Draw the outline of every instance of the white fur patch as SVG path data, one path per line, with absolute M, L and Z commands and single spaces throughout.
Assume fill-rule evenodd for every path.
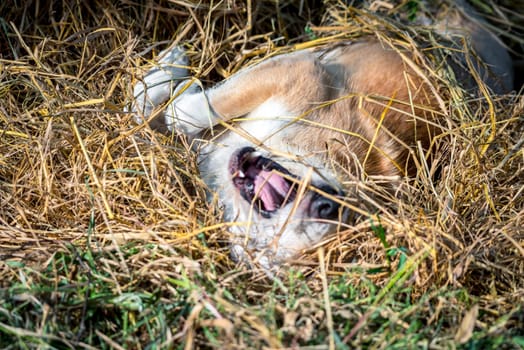
M 160 59 L 157 66 L 148 71 L 141 81 L 136 83 L 133 90 L 134 100 L 130 109 L 134 114 L 135 119 L 137 123 L 141 123 L 145 121 L 157 106 L 168 100 L 171 96 L 174 87 L 177 81 L 188 76 L 189 72 L 187 68 L 188 60 L 183 49 L 175 46 L 174 48 L 165 50 L 159 54 Z

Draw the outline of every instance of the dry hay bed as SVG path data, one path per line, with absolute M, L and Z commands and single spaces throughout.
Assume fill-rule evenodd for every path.
M 373 2 L 375 12 L 348 8 L 342 1 L 216 1 L 197 5 L 187 1 L 37 1 L 5 1 L 0 7 L 0 342 L 1 348 L 225 348 L 230 349 L 263 348 L 416 348 L 520 348 L 524 347 L 524 189 L 523 119 L 524 99 L 521 95 L 470 97 L 444 79 L 440 88 L 448 129 L 446 136 L 436 141 L 436 158 L 429 169 L 410 181 L 405 180 L 394 206 L 385 208 L 325 244 L 322 250 L 314 249 L 272 280 L 264 272 L 235 265 L 228 257 L 227 230 L 215 201 L 205 202 L 205 189 L 185 140 L 155 133 L 143 126 L 136 126 L 122 110 L 131 97 L 131 84 L 159 51 L 173 41 L 188 43 L 194 72 L 206 82 L 219 81 L 253 58 L 263 57 L 281 48 L 294 48 L 371 34 L 386 42 L 396 42 L 415 47 L 417 40 L 433 40 L 421 27 L 396 25 L 385 18 L 401 18 L 406 22 L 422 8 L 420 2 Z M 522 46 L 522 16 L 502 3 L 476 2 L 492 24 L 498 22 L 502 34 L 517 56 Z M 431 53 L 420 62 L 439 61 Z

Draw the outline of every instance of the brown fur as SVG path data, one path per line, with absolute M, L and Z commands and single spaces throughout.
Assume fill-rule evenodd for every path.
M 273 96 L 286 96 L 286 104 L 292 113 L 322 125 L 312 126 L 300 121 L 304 126 L 285 142 L 299 144 L 307 152 L 318 153 L 330 153 L 342 164 L 347 163 L 346 151 L 349 144 L 359 160 L 366 160 L 363 166 L 366 173 L 372 175 L 405 175 L 412 166 L 407 160 L 410 148 L 420 141 L 423 147 L 427 147 L 432 136 L 437 130 L 425 121 L 432 118 L 432 114 L 421 110 L 415 106 L 424 106 L 425 110 L 432 107 L 431 95 L 424 83 L 403 61 L 398 53 L 376 41 L 366 41 L 339 46 L 326 53 L 332 58 L 326 59 L 308 51 L 265 62 L 249 69 L 248 73 L 224 82 L 219 89 L 208 95 L 210 104 L 216 113 L 227 120 L 246 115 Z M 244 86 L 235 90 L 234 86 Z

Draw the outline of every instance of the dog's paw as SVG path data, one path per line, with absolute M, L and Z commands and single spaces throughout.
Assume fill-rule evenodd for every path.
M 205 129 L 212 128 L 216 123 L 216 117 L 210 105 L 205 91 L 198 80 L 194 79 L 187 79 L 179 83 L 173 94 L 174 100 L 167 107 L 165 113 L 166 126 L 172 131 L 176 131 L 185 135 L 191 140 Z
M 159 53 L 158 57 L 158 61 L 159 65 L 171 70 L 172 74 L 176 76 L 183 77 L 187 77 L 187 66 L 189 65 L 189 61 L 184 49 L 179 46 L 174 46 L 173 48 L 169 48 L 164 50 Z
M 188 77 L 189 73 L 187 68 L 188 64 L 188 59 L 184 50 L 180 47 L 177 46 L 163 51 L 158 55 L 158 61 L 157 65 L 148 71 L 140 81 L 136 83 L 133 89 L 133 94 L 134 98 L 130 108 L 126 108 L 126 111 L 132 112 L 137 123 L 143 123 L 153 112 L 156 107 L 165 102 L 170 98 L 179 81 Z M 152 124 L 152 127 L 159 129 L 164 129 L 166 123 L 161 114 Z

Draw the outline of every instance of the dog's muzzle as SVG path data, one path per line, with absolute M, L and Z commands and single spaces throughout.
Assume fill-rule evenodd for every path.
M 338 197 L 343 197 L 343 193 L 337 191 L 331 187 L 326 185 L 317 187 L 319 190 L 327 194 L 329 197 L 317 192 L 314 193 L 310 203 L 309 210 L 309 216 L 313 218 L 325 220 L 336 220 L 340 218 L 340 214 L 341 206 L 339 202 L 334 200 L 333 198 Z
M 252 205 L 255 210 L 264 218 L 269 218 L 282 207 L 293 202 L 296 198 L 300 179 L 278 163 L 263 156 L 252 147 L 244 147 L 234 152 L 229 163 L 229 171 L 232 177 L 232 181 L 242 198 Z M 319 191 L 314 191 L 311 195 L 306 213 L 310 219 L 331 220 L 336 220 L 340 218 L 340 203 L 333 198 L 338 197 L 343 197 L 343 193 L 327 185 L 313 186 Z

